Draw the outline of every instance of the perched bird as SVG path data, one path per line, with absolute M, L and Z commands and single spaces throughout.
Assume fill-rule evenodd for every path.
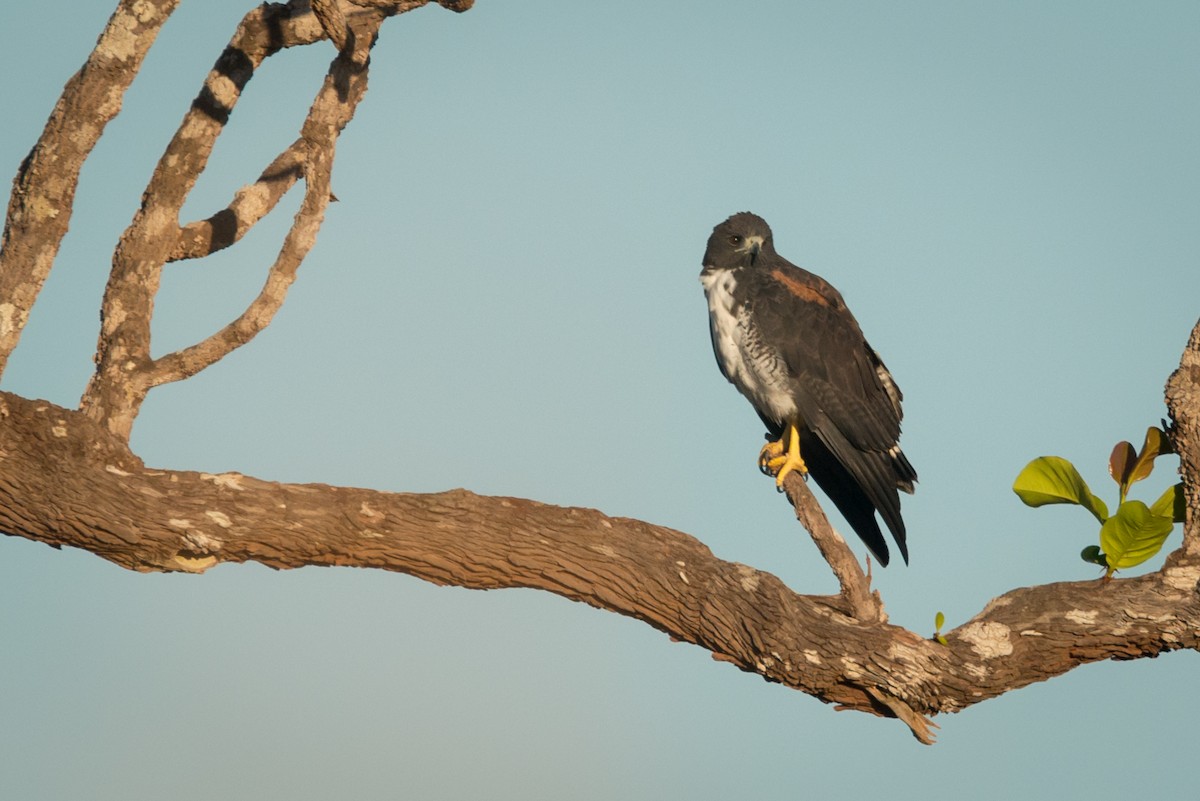
M 751 402 L 767 429 L 770 440 L 759 453 L 759 468 L 775 477 L 780 488 L 788 472 L 809 473 L 882 565 L 889 564 L 889 550 L 875 516 L 877 510 L 891 532 L 906 564 L 908 555 L 898 490 L 912 493 L 917 474 L 899 447 L 902 394 L 878 354 L 872 349 L 838 291 L 820 277 L 790 263 L 775 251 L 770 226 L 757 215 L 742 211 L 716 226 L 708 241 L 700 277 L 708 302 L 711 338 L 716 359 L 724 376 Z

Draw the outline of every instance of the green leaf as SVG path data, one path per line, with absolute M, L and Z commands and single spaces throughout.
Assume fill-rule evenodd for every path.
M 1122 503 L 1115 514 L 1102 525 L 1100 533 L 1100 545 L 1106 556 L 1109 571 L 1124 569 L 1138 565 L 1155 555 L 1161 548 L 1167 536 L 1171 533 L 1174 524 L 1172 518 L 1156 515 L 1141 501 L 1134 500 Z
M 938 611 L 935 616 L 935 628 L 939 633 L 945 622 L 945 617 L 942 611 Z
M 1054 456 L 1044 456 L 1033 460 L 1021 471 L 1014 483 L 1013 490 L 1025 504 L 1035 507 L 1051 504 L 1071 503 L 1080 505 L 1087 509 L 1102 523 L 1108 519 L 1108 511 L 1104 502 L 1093 494 L 1077 470 L 1068 460 Z
M 1083 561 L 1106 568 L 1109 566 L 1105 555 L 1097 545 L 1090 545 L 1081 550 L 1080 556 Z
M 1167 489 L 1150 508 L 1151 513 L 1160 517 L 1169 518 L 1176 523 L 1184 523 L 1186 507 L 1182 482 Z

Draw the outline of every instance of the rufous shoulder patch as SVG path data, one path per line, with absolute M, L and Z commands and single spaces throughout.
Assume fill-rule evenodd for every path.
M 803 282 L 799 277 L 791 275 L 781 269 L 776 269 L 771 271 L 771 276 L 778 281 L 792 294 L 805 301 L 819 304 L 827 307 L 832 305 L 830 299 L 825 296 L 817 289 Z

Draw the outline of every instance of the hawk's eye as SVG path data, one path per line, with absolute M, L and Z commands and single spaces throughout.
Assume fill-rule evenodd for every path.
M 743 242 L 743 237 L 739 235 L 731 235 L 729 238 L 729 243 L 735 246 L 740 246 Z

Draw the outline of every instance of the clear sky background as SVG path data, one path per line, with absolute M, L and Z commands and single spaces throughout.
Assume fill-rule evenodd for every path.
M 1026 461 L 1047 452 L 1074 460 L 1099 495 L 1115 495 L 1104 466 L 1110 449 L 1166 416 L 1161 391 L 1200 312 L 1200 9 L 1195 2 L 587 2 L 482 0 L 463 16 L 430 7 L 389 21 L 374 52 L 370 92 L 339 146 L 333 207 L 285 307 L 265 334 L 194 379 L 151 392 L 132 439 L 147 465 L 414 492 L 461 487 L 638 517 L 695 534 L 721 557 L 773 572 L 799 592 L 832 592 L 834 580 L 784 500 L 754 468 L 762 424 L 713 363 L 698 269 L 709 230 L 732 212 L 752 209 L 772 223 L 779 252 L 838 285 L 907 396 L 903 446 L 921 475 L 917 495 L 903 498 L 913 564 L 875 572 L 892 621 L 927 634 L 939 609 L 954 628 L 1011 587 L 1096 576 L 1077 554 L 1097 536 L 1091 517 L 1076 508 L 1025 509 L 1009 488 Z M 535 591 L 470 592 L 374 571 L 221 566 L 202 576 L 132 574 L 91 555 L 5 537 L 0 540 L 0 791 L 4 799 L 714 799 L 774 797 L 955 799 L 1189 797 L 1193 792 L 1200 655 L 1092 665 L 946 717 L 935 747 L 920 747 L 900 723 L 844 712 L 730 667 L 637 622 Z M 187 2 L 169 23 L 83 176 L 73 226 L 1 388 L 74 407 L 89 375 L 109 257 L 160 152 L 249 2 Z M 0 14 L 0 63 L 6 82 L 0 170 L 11 177 L 111 12 L 110 2 L 8 3 Z M 333 51 L 326 43 L 272 58 L 249 86 L 186 213 L 206 217 L 292 140 Z M 190 344 L 236 316 L 257 291 L 299 199 L 297 193 L 240 245 L 207 261 L 169 265 L 154 323 L 156 354 Z M 1166 460 L 1143 492 L 1152 499 L 1171 482 L 1176 460 Z

